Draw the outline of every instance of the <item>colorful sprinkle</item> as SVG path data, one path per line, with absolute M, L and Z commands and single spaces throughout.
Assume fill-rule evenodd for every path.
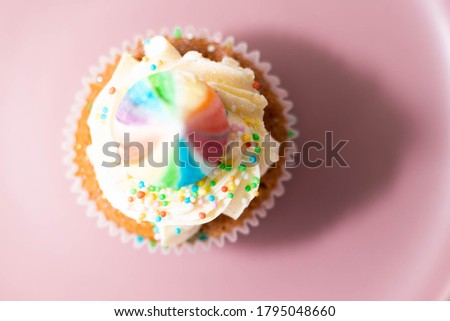
M 166 195 L 164 194 L 160 194 L 159 197 L 160 200 L 165 200 L 166 199 Z
M 250 185 L 246 185 L 245 188 L 245 189 L 248 193 L 251 189 L 251 186 Z
M 136 197 L 140 199 L 144 198 L 145 196 L 145 192 L 141 191 L 139 191 L 138 193 L 137 191 Z
M 128 197 L 128 202 L 133 202 L 134 200 L 135 199 L 131 196 Z
M 185 203 L 187 204 L 191 203 L 191 201 L 189 197 L 186 197 L 184 200 Z
M 253 133 L 253 135 L 252 136 L 255 141 L 258 141 L 260 138 L 258 134 L 257 133 Z
M 260 87 L 260 83 L 255 81 L 252 86 L 253 86 L 253 88 L 258 90 Z
M 192 187 L 192 191 L 195 192 L 193 193 L 198 192 L 199 187 L 195 185 Z
M 160 222 L 162 219 L 162 217 L 158 215 L 159 216 L 156 216 L 155 220 L 157 221 L 155 222 Z
M 210 184 L 213 188 L 216 184 L 216 183 L 214 180 L 210 182 Z
M 138 192 L 137 191 L 135 188 L 132 188 L 130 191 L 131 194 L 134 195 Z
M 254 156 L 250 156 L 249 159 L 251 163 L 255 163 L 257 160 L 258 159 Z
M 107 107 L 103 107 L 103 110 L 102 108 L 103 113 L 107 113 L 108 112 L 108 108 Z
M 215 200 L 215 196 L 214 195 L 210 195 L 208 199 L 210 200 L 208 201 L 212 201 L 211 202 Z
M 142 243 L 144 241 L 144 237 L 142 236 L 138 236 L 136 240 L 138 241 L 136 242 Z
M 107 117 L 107 115 L 105 114 L 101 114 L 100 118 L 103 120 L 105 120 Z
M 239 167 L 239 171 L 244 172 L 246 169 L 246 165 L 244 164 L 240 164 Z
M 295 136 L 295 132 L 293 130 L 289 130 L 288 132 L 288 136 L 289 138 L 293 138 Z
M 233 193 L 229 193 L 228 196 L 229 198 L 233 198 L 234 196 L 234 194 Z
M 154 192 L 155 191 L 155 187 L 153 186 L 151 186 L 147 189 L 151 192 Z
M 111 87 L 109 90 L 109 94 L 112 95 L 116 92 L 116 88 L 115 87 Z
M 159 232 L 159 229 L 156 225 L 153 229 L 154 232 L 157 233 Z
M 179 228 L 175 228 L 175 232 L 176 234 L 180 234 L 181 233 L 181 229 Z
M 162 204 L 162 206 L 168 206 L 169 202 L 167 201 L 163 201 Z
M 176 29 L 175 27 L 174 34 L 174 38 L 176 39 L 180 39 L 182 37 L 182 33 L 181 29 L 177 27 Z
M 200 212 L 199 215 L 200 219 L 202 219 L 206 218 L 206 214 L 204 212 Z
M 161 217 L 165 217 L 167 214 L 167 212 L 165 211 L 161 211 L 160 214 Z
M 227 186 L 223 186 L 221 189 L 222 192 L 227 192 L 228 190 Z
M 260 147 L 256 147 L 255 150 L 256 153 L 260 153 L 261 152 L 261 148 Z
M 145 183 L 142 181 L 140 181 L 139 184 L 139 188 L 144 188 L 145 187 Z
M 144 42 L 145 45 L 149 45 L 150 43 L 150 39 L 145 39 Z
M 152 71 L 156 70 L 157 66 L 155 64 L 151 64 L 150 67 L 150 68 Z

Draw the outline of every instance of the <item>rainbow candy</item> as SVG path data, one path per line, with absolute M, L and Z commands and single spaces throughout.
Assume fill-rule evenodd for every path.
M 223 103 L 212 88 L 192 75 L 181 71 L 163 71 L 149 76 L 137 82 L 131 87 L 123 98 L 117 110 L 115 120 L 115 130 L 117 138 L 122 142 L 121 137 L 126 133 L 146 147 L 148 142 L 159 144 L 163 142 L 172 143 L 174 147 L 167 150 L 160 149 L 151 153 L 169 153 L 168 165 L 162 170 L 159 168 L 148 172 L 148 178 L 152 183 L 159 186 L 176 188 L 196 183 L 210 172 L 214 164 L 214 159 L 218 159 L 223 155 L 230 131 L 227 117 Z M 131 160 L 134 167 L 139 166 L 139 158 L 132 154 Z M 178 134 L 180 139 L 173 139 Z

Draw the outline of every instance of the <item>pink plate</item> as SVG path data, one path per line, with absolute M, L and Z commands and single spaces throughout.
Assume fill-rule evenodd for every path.
M 0 226 L 0 299 L 209 300 L 332 299 L 446 299 L 450 293 L 450 131 L 450 70 L 449 3 L 434 1 L 349 0 L 251 1 L 110 1 L 45 1 L 35 2 L 9 2 L 0 13 L 2 46 L 0 63 L 1 107 L 0 128 L 2 152 L 0 160 L 2 219 Z M 274 74 L 279 75 L 293 102 L 301 134 L 297 141 L 298 146 L 311 139 L 323 141 L 325 131 L 333 131 L 335 140 L 350 139 L 341 153 L 351 167 L 308 169 L 303 166 L 293 169 L 294 179 L 287 184 L 285 194 L 258 227 L 234 244 L 182 256 L 154 254 L 138 251 L 111 238 L 84 215 L 86 209 L 78 206 L 64 176 L 66 169 L 61 163 L 61 132 L 75 94 L 81 87 L 80 80 L 108 49 L 146 30 L 190 24 L 233 35 L 262 52 L 262 59 L 272 62 Z

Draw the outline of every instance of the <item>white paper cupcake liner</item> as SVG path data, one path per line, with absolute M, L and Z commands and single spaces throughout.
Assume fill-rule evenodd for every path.
M 253 215 L 244 221 L 242 226 L 237 227 L 227 233 L 222 233 L 220 237 L 211 237 L 203 241 L 187 242 L 180 245 L 167 247 L 159 244 L 152 246 L 146 241 L 142 241 L 138 235 L 129 233 L 123 228 L 118 226 L 112 221 L 107 220 L 101 211 L 97 210 L 96 203 L 89 198 L 87 191 L 82 188 L 82 179 L 75 175 L 78 165 L 74 163 L 75 153 L 74 149 L 76 132 L 78 127 L 77 122 L 85 105 L 85 101 L 91 90 L 89 84 L 97 81 L 97 76 L 104 71 L 107 65 L 113 63 L 116 57 L 140 41 L 158 34 L 166 36 L 172 35 L 169 29 L 164 28 L 158 33 L 149 30 L 145 36 L 136 36 L 132 44 L 126 41 L 122 43 L 121 50 L 114 48 L 110 50 L 110 55 L 100 57 L 98 66 L 90 68 L 88 76 L 82 79 L 83 88 L 76 96 L 75 102 L 71 109 L 70 115 L 66 119 L 67 124 L 64 130 L 65 139 L 62 145 L 65 155 L 63 161 L 69 168 L 66 175 L 72 182 L 71 190 L 78 195 L 77 200 L 79 204 L 87 206 L 87 216 L 96 219 L 98 227 L 107 229 L 110 235 L 115 237 L 119 236 L 123 243 L 132 243 L 135 248 L 147 248 L 149 252 L 161 251 L 162 253 L 167 254 L 172 251 L 180 255 L 183 251 L 194 252 L 200 247 L 207 251 L 214 245 L 222 248 L 226 242 L 236 242 L 239 234 L 248 234 L 251 227 L 258 226 L 259 220 L 267 216 L 267 211 L 275 206 L 275 198 L 284 194 L 283 183 L 291 178 L 291 174 L 282 165 L 282 175 L 278 178 L 276 186 L 272 189 L 268 198 L 256 209 L 252 210 Z M 265 80 L 270 84 L 272 92 L 276 94 L 283 107 L 288 129 L 291 134 L 290 139 L 297 137 L 298 133 L 293 127 L 296 122 L 296 117 L 288 112 L 293 108 L 292 102 L 287 100 L 288 92 L 280 87 L 279 77 L 269 74 L 271 67 L 269 63 L 260 61 L 260 55 L 259 51 L 248 52 L 248 47 L 246 43 L 242 42 L 234 44 L 234 37 L 223 38 L 221 33 L 211 33 L 206 29 L 196 29 L 192 27 L 187 27 L 181 30 L 183 37 L 192 38 L 201 38 L 226 45 L 233 45 L 233 51 L 241 54 L 263 72 Z M 286 160 L 292 157 L 293 150 L 285 150 Z

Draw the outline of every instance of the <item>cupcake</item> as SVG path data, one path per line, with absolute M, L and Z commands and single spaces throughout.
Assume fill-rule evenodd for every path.
M 200 244 L 209 247 L 213 242 L 221 246 L 226 239 L 234 241 L 238 232 L 247 233 L 250 225 L 256 225 L 267 209 L 273 205 L 274 197 L 283 194 L 282 181 L 290 178 L 285 169 L 285 150 L 282 143 L 296 134 L 290 127 L 295 119 L 287 114 L 291 104 L 285 100 L 286 92 L 278 88 L 278 79 L 267 74 L 270 65 L 259 62 L 259 53 L 247 53 L 245 44 L 234 45 L 232 38 L 221 40 L 219 35 L 209 36 L 207 32 L 198 32 L 176 28 L 172 34 L 164 32 L 137 38 L 133 44 L 124 46 L 122 51 L 113 51 L 110 57 L 102 59 L 102 64 L 85 82 L 87 86 L 74 109 L 66 132 L 68 140 L 65 146 L 69 153 L 67 159 L 71 167 L 70 176 L 75 179 L 74 190 L 81 194 L 80 201 L 89 205 L 89 213 L 99 219 L 100 225 L 108 226 L 112 234 L 121 233 L 124 240 L 133 239 L 136 246 L 147 245 L 149 249 L 193 249 Z

